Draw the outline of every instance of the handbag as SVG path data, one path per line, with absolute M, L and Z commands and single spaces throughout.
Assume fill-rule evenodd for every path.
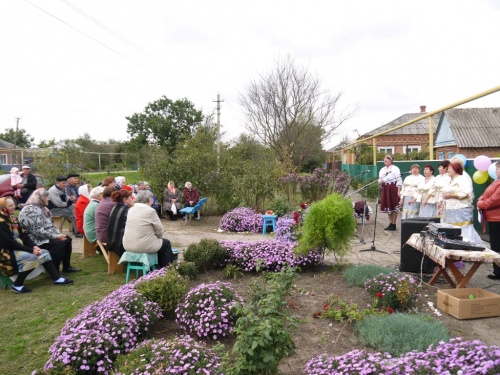
M 9 277 L 18 274 L 18 269 L 17 264 L 14 253 L 12 250 L 2 249 L 0 249 L 0 273 L 1 273 Z
M 172 203 L 171 210 L 174 215 L 178 214 L 177 213 L 177 211 L 176 204 L 174 203 Z

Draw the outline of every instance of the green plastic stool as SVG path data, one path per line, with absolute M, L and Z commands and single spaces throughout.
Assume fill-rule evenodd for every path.
M 1 274 L 0 275 L 0 287 L 3 289 L 7 289 L 11 287 L 13 283 L 12 284 L 12 280 L 8 276 Z

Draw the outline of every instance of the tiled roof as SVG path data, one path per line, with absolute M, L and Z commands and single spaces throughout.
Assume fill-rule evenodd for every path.
M 0 148 L 7 149 L 9 149 L 14 148 L 14 144 L 10 143 L 0 139 Z
M 450 125 L 450 128 L 455 139 L 458 147 L 464 148 L 500 147 L 500 108 L 454 108 L 444 112 Z
M 416 122 L 399 129 L 386 133 L 386 135 L 412 135 L 429 134 L 429 119 L 425 118 Z M 420 112 L 421 113 L 411 113 L 403 115 L 392 121 L 369 132 L 362 134 L 360 138 L 371 136 L 387 130 L 410 121 L 425 114 Z M 434 128 L 436 131 L 440 117 L 441 113 L 433 115 L 433 122 Z

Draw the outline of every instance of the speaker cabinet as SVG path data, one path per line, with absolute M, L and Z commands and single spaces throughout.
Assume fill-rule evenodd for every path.
M 419 233 L 423 230 L 425 230 L 429 222 L 440 222 L 438 221 L 434 221 L 435 218 L 418 218 L 417 220 L 411 219 L 403 219 L 401 222 L 401 257 L 399 270 L 403 272 L 421 273 L 421 269 L 423 273 L 433 273 L 436 263 L 426 256 L 424 256 L 422 252 L 406 244 L 407 241 L 413 233 Z M 423 264 L 422 261 L 422 257 L 424 257 Z M 420 219 L 428 219 L 426 220 L 418 220 Z

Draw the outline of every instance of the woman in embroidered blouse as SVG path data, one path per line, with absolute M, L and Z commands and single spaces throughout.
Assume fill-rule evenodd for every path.
M 417 200 L 420 204 L 419 212 L 418 217 L 435 217 L 437 212 L 435 198 L 428 199 L 429 192 L 433 187 L 435 182 L 434 171 L 435 171 L 433 166 L 427 163 L 424 167 L 424 180 L 419 183 L 417 190 L 418 195 Z
M 400 195 L 400 204 L 403 208 L 402 219 L 407 219 L 417 217 L 419 213 L 420 204 L 417 200 L 419 194 L 418 193 L 417 189 L 420 183 L 424 181 L 424 177 L 420 173 L 420 166 L 417 164 L 413 164 L 411 167 L 411 174 L 404 179 L 403 184 Z
M 392 157 L 393 156 L 387 155 L 384 158 L 384 166 L 379 173 L 379 179 L 378 181 L 381 187 L 381 191 L 380 208 L 381 212 L 388 213 L 390 225 L 384 229 L 388 231 L 395 231 L 396 229 L 397 212 L 398 212 L 397 206 L 399 200 L 397 183 L 400 176 L 400 171 L 398 167 L 393 164 Z
M 449 184 L 443 187 L 442 192 L 442 196 L 444 200 L 443 209 L 444 222 L 461 228 L 463 239 L 469 241 L 482 245 L 482 241 L 479 235 L 473 227 L 473 189 L 471 181 L 462 175 L 463 171 L 463 166 L 459 163 L 450 163 L 448 169 L 448 174 L 451 180 Z
M 442 206 L 444 200 L 442 196 L 442 191 L 443 187 L 449 184 L 451 180 L 447 172 L 450 161 L 448 160 L 444 160 L 439 163 L 438 168 L 438 176 L 435 177 L 434 185 L 430 188 L 426 198 L 425 197 L 424 203 L 432 203 L 433 200 L 436 205 L 436 210 L 435 215 L 439 216 L 442 215 Z

